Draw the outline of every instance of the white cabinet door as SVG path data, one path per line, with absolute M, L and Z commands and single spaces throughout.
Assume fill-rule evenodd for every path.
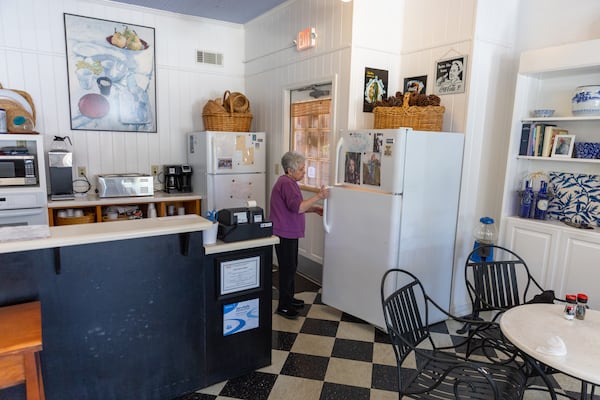
M 595 235 L 583 234 L 578 230 L 564 231 L 559 246 L 561 251 L 557 258 L 556 280 L 558 283 L 556 290 L 556 296 L 564 298 L 565 294 L 571 294 L 584 293 L 589 295 L 590 307 L 597 308 L 600 306 L 600 235 Z
M 555 255 L 560 234 L 560 229 L 549 224 L 540 224 L 530 220 L 513 217 L 508 217 L 504 219 L 504 235 L 501 245 L 515 252 L 523 258 L 529 268 L 532 275 L 544 289 L 556 289 L 555 286 L 554 274 L 556 255 Z

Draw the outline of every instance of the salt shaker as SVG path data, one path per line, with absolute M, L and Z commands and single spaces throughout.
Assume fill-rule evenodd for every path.
M 575 312 L 575 317 L 580 320 L 584 320 L 587 306 L 588 298 L 587 294 L 580 293 L 578 294 L 577 295 L 577 304 Z
M 565 305 L 564 312 L 564 317 L 568 320 L 573 320 L 575 317 L 575 311 L 577 303 L 577 297 L 574 295 L 566 295 L 566 300 L 567 304 Z

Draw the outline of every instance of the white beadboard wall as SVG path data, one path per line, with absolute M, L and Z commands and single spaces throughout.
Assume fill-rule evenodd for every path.
M 248 94 L 256 108 L 256 125 L 269 134 L 268 189 L 272 186 L 279 175 L 274 169 L 281 156 L 289 147 L 286 125 L 287 110 L 285 96 L 290 89 L 298 88 L 310 83 L 333 82 L 333 115 L 332 128 L 334 143 L 338 129 L 372 127 L 372 115 L 365 118 L 362 109 L 362 88 L 364 84 L 364 67 L 370 67 L 390 70 L 389 86 L 396 87 L 399 62 L 399 43 L 394 40 L 386 40 L 387 30 L 380 27 L 396 27 L 401 19 L 401 7 L 387 0 L 354 0 L 348 4 L 337 0 L 297 0 L 287 2 L 245 25 L 246 33 L 247 78 L 246 83 Z M 318 262 L 322 261 L 323 247 L 323 231 L 320 218 L 310 216 L 307 222 L 307 237 L 300 242 L 300 254 Z M 314 26 L 318 36 L 316 48 L 298 52 L 292 43 L 298 31 Z M 367 10 L 369 5 L 375 12 L 357 14 L 357 10 Z M 379 29 L 381 31 L 378 39 L 371 35 Z
M 25 90 L 32 95 L 38 113 L 37 130 L 45 136 L 45 145 L 48 150 L 54 135 L 69 135 L 73 143 L 74 165 L 86 166 L 89 178 L 102 173 L 137 172 L 149 173 L 151 164 L 185 163 L 186 157 L 184 136 L 187 132 L 203 129 L 201 114 L 206 100 L 223 96 L 224 90 L 245 91 L 244 42 L 245 38 L 243 26 L 106 1 L 76 0 L 0 0 L 0 81 L 5 87 Z M 117 132 L 70 130 L 63 13 L 67 13 L 147 26 L 155 28 L 156 49 L 157 115 L 158 133 Z M 224 53 L 224 67 L 196 64 L 196 49 Z

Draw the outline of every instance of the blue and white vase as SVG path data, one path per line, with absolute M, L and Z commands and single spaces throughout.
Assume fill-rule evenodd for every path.
M 588 85 L 586 86 L 581 86 L 577 87 L 571 101 L 572 105 L 572 111 L 573 115 L 577 116 L 596 115 L 600 115 L 600 85 Z

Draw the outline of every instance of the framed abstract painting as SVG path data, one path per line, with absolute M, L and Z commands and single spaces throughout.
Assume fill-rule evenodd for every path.
M 76 130 L 151 132 L 157 132 L 156 104 L 155 49 L 155 28 L 120 22 L 75 15 L 65 13 L 64 18 L 71 129 Z

